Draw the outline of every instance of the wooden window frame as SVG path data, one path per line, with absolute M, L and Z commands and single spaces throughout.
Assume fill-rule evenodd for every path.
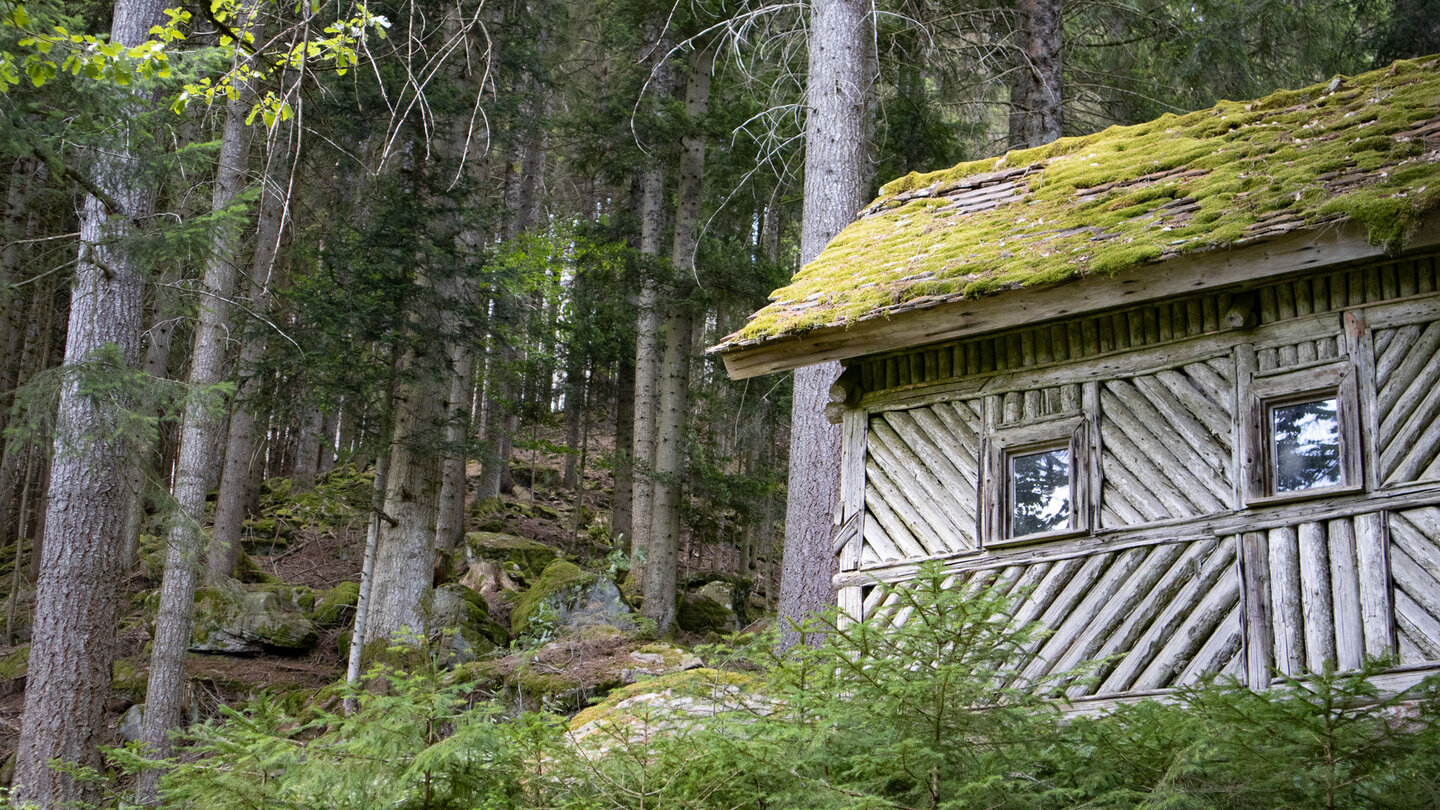
M 1088 439 L 1089 421 L 1084 415 L 1050 419 L 1012 427 L 994 429 L 987 438 L 978 514 L 980 518 L 979 537 L 982 549 L 1034 544 L 1086 535 L 1090 530 L 1090 495 L 1092 488 Z M 1065 446 L 1070 455 L 1070 526 L 1060 530 L 1030 534 L 1017 537 L 1010 536 L 1011 487 L 1009 461 L 1013 456 Z
M 1251 507 L 1287 503 L 1363 491 L 1365 487 L 1359 396 L 1354 365 L 1347 358 L 1328 363 L 1256 374 L 1250 382 L 1242 435 L 1245 446 L 1245 505 Z M 1341 484 L 1283 492 L 1274 491 L 1270 412 L 1273 407 L 1319 400 L 1324 398 L 1335 398 L 1339 445 Z

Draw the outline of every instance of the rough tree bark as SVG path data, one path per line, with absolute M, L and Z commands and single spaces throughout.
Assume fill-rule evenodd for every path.
M 246 329 L 236 366 L 237 389 L 233 400 L 208 559 L 209 578 L 214 582 L 231 576 L 239 559 L 241 533 L 253 489 L 251 482 L 256 468 L 262 466 L 257 457 L 256 414 L 251 405 L 263 385 L 258 371 L 266 350 L 267 336 L 263 329 Z M 286 141 L 278 132 L 271 142 L 277 146 L 271 150 L 266 170 L 263 175 L 258 208 L 255 250 L 250 263 L 250 309 L 262 313 L 268 309 L 268 284 L 280 244 L 289 196 L 287 192 L 289 168 Z
M 81 766 L 100 766 L 98 750 L 112 675 L 119 606 L 118 584 L 124 575 L 124 526 L 127 502 L 126 471 L 133 462 L 131 438 L 125 434 L 121 404 L 91 393 L 96 374 L 132 374 L 138 364 L 144 273 L 125 248 L 154 201 L 132 141 L 140 137 L 121 119 L 114 124 L 114 141 L 97 152 L 90 178 L 110 199 L 86 195 L 80 215 L 80 249 L 76 266 L 62 383 L 55 426 L 55 452 L 51 468 L 41 575 L 38 583 L 28 679 L 11 802 L 45 808 L 99 800 L 99 785 L 78 779 L 73 772 L 51 769 L 52 759 Z M 159 0 L 119 0 L 114 4 L 110 42 L 131 46 L 144 41 L 164 6 Z M 148 104 L 148 97 L 137 95 L 137 103 Z
M 801 245 L 801 265 L 813 260 L 864 204 L 869 180 L 869 124 L 872 75 L 870 68 L 874 26 L 870 3 L 859 0 L 813 0 L 811 10 L 805 176 Z M 833 603 L 831 581 L 836 566 L 830 546 L 839 487 L 840 428 L 828 422 L 823 411 L 841 367 L 833 362 L 796 370 L 794 386 L 784 553 L 778 608 L 782 623 L 781 648 L 791 647 L 800 637 L 791 624 Z
M 214 230 L 198 305 L 199 317 L 195 329 L 189 378 L 190 395 L 185 406 L 173 490 L 174 506 L 168 522 L 167 547 L 140 738 L 154 756 L 163 757 L 170 755 L 170 731 L 179 724 L 184 682 L 184 664 L 191 637 L 196 578 L 206 546 L 202 527 L 210 468 L 215 465 L 215 438 L 223 426 L 223 409 L 214 397 L 214 387 L 224 379 L 227 340 L 230 330 L 230 301 L 237 276 L 242 230 L 234 223 L 223 223 Z M 224 213 L 244 188 L 251 137 L 245 118 L 249 111 L 242 97 L 227 103 L 212 199 L 212 212 Z M 139 802 L 150 806 L 158 800 L 159 769 L 142 771 L 135 791 Z
M 470 432 L 471 391 L 474 383 L 474 365 L 473 354 L 467 341 L 457 337 L 449 350 L 449 370 L 450 386 L 445 405 L 445 442 L 435 540 L 437 550 L 448 552 L 455 548 L 465 530 L 465 497 L 467 490 L 465 440 Z
M 676 617 L 676 568 L 685 465 L 687 458 L 686 432 L 689 412 L 690 358 L 693 336 L 694 315 L 689 293 L 693 286 L 696 248 L 698 244 L 705 161 L 705 139 L 697 124 L 707 111 L 715 49 L 701 46 L 691 53 L 686 86 L 685 111 L 692 132 L 683 137 L 678 179 L 676 215 L 671 262 L 680 280 L 680 288 L 670 306 L 665 329 L 665 347 L 662 365 L 664 376 L 656 425 L 653 510 L 644 580 L 644 613 L 656 622 L 659 632 L 666 632 Z
M 653 509 L 653 471 L 656 443 L 656 424 L 661 355 L 660 332 L 661 325 L 660 282 L 653 262 L 643 268 L 638 307 L 634 372 L 633 423 L 631 461 L 632 479 L 631 537 L 628 545 L 635 560 L 631 575 L 643 581 Z M 641 227 L 639 251 L 646 257 L 660 257 L 665 227 L 665 175 L 658 159 L 652 158 L 652 162 L 642 170 L 639 218 Z M 651 91 L 663 104 L 671 94 L 671 74 L 666 60 L 670 46 L 663 36 L 653 46 L 657 61 L 651 77 Z
M 616 377 L 615 422 L 614 432 L 615 440 L 614 489 L 613 493 L 610 525 L 612 536 L 620 541 L 622 549 L 628 553 L 632 538 L 633 482 L 633 459 L 631 455 L 633 442 L 635 410 L 634 406 L 635 372 L 633 357 L 621 357 Z
M 369 614 L 362 641 L 366 646 L 377 640 L 388 642 L 403 634 L 425 634 L 427 626 L 423 608 L 432 585 L 435 556 L 434 540 L 441 467 L 435 439 L 443 430 L 444 414 L 441 402 L 450 385 L 443 371 L 447 361 L 443 347 L 413 340 L 402 362 L 394 400 L 393 433 L 389 454 L 389 469 L 368 608 Z
M 1008 146 L 1013 149 L 1035 147 L 1054 141 L 1062 136 L 1062 0 L 1016 0 L 1015 35 L 1017 39 L 1016 62 L 1011 82 Z
M 324 444 L 322 435 L 324 415 L 312 394 L 303 397 L 310 400 L 304 406 L 296 427 L 294 467 L 291 479 L 293 492 L 306 492 L 314 487 L 319 465 L 319 455 Z

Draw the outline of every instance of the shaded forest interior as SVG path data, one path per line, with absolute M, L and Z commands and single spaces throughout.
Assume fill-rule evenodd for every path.
M 808 9 L 760 2 L 657 4 L 640 0 L 280 5 L 245 1 L 166 11 L 157 0 L 121 0 L 113 5 L 46 1 L 4 6 L 0 43 L 4 207 L 0 248 L 0 582 L 4 592 L 0 750 L 23 771 L 46 760 L 16 756 L 22 696 L 82 671 L 99 697 L 84 705 L 55 698 L 52 755 L 90 762 L 104 724 L 132 718 L 127 735 L 168 752 L 170 730 L 264 687 L 317 689 L 380 658 L 396 634 L 425 629 L 458 666 L 497 650 L 494 677 L 528 706 L 571 712 L 648 666 L 681 668 L 687 650 L 635 640 L 674 632 L 689 643 L 774 615 L 780 595 L 793 383 L 788 377 L 732 382 L 706 349 L 736 330 L 800 265 Z M 882 1 L 874 16 L 866 193 L 897 176 L 1321 80 L 1440 50 L 1435 0 L 1366 4 L 1330 0 L 1117 4 L 1039 0 L 966 6 Z M 567 587 L 619 608 L 593 623 L 642 632 L 622 642 L 590 637 L 559 652 L 594 666 L 548 671 L 504 653 L 515 638 L 549 641 L 585 611 L 545 601 Z M 76 649 L 26 666 L 26 642 L 45 627 Z M 1034 521 L 1045 519 L 1042 457 L 1035 462 Z M 89 572 L 46 591 L 40 583 L 60 570 Z

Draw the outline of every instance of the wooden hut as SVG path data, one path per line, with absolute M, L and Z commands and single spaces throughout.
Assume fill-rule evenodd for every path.
M 741 330 L 716 347 L 732 376 L 745 377 L 836 359 L 845 366 L 831 407 L 844 435 L 836 539 L 838 600 L 853 615 L 888 610 L 876 582 L 905 581 L 923 560 L 942 560 L 956 583 L 997 582 L 1015 596 L 1014 622 L 1039 621 L 1051 629 L 1029 674 L 1065 671 L 1084 661 L 1108 660 L 1094 680 L 1070 688 L 1079 701 L 1158 693 L 1221 672 L 1261 688 L 1280 674 L 1360 666 L 1367 655 L 1398 656 L 1383 685 L 1396 688 L 1440 669 L 1440 198 L 1440 69 L 1432 57 L 1247 103 L 1236 102 L 897 180 Z

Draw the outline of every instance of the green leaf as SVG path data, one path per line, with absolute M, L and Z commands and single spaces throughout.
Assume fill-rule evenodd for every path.
M 34 87 L 41 87 L 51 78 L 55 75 L 54 64 L 47 61 L 33 60 L 26 63 L 26 73 L 31 82 Z

